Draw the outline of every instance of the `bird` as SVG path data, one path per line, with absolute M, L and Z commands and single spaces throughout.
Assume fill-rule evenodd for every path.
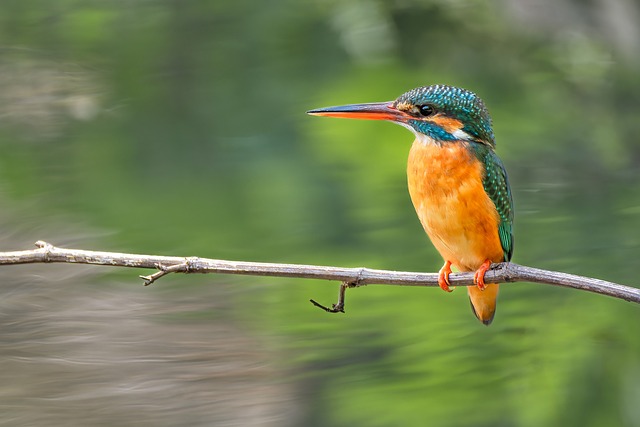
M 414 133 L 415 139 L 410 149 L 407 164 L 407 179 L 410 198 L 422 225 L 433 245 L 443 258 L 444 264 L 438 274 L 438 284 L 443 291 L 452 292 L 449 277 L 453 267 L 462 272 L 474 272 L 474 285 L 467 288 L 473 314 L 485 325 L 490 325 L 495 315 L 499 284 L 485 283 L 484 277 L 492 263 L 508 262 L 512 259 L 514 244 L 513 229 L 514 213 L 512 193 L 504 164 L 495 152 L 496 144 L 490 115 L 482 99 L 474 93 L 462 88 L 441 84 L 413 88 L 393 101 L 335 106 L 310 110 L 308 114 L 316 116 L 389 121 L 401 125 Z

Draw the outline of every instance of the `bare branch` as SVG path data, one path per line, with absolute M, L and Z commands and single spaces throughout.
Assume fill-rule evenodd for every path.
M 106 252 L 59 248 L 39 240 L 36 244 L 37 249 L 11 252 L 0 252 L 0 265 L 9 265 L 33 263 L 74 263 L 155 269 L 157 272 L 147 276 L 140 276 L 148 285 L 170 273 L 214 273 L 244 275 L 318 279 L 342 281 L 338 303 L 329 308 L 313 303 L 329 312 L 344 312 L 344 292 L 347 287 L 356 287 L 374 284 L 409 286 L 438 286 L 438 273 L 403 272 L 362 268 L 348 268 L 295 264 L 280 264 L 222 260 L 193 257 L 176 257 Z M 523 266 L 512 263 L 492 264 L 484 279 L 489 283 L 526 282 L 541 283 L 578 289 L 609 296 L 640 304 L 640 289 L 592 278 Z M 472 286 L 474 273 L 452 273 L 449 278 L 452 286 Z

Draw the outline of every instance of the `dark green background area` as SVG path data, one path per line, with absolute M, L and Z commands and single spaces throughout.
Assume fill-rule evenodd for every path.
M 439 83 L 466 87 L 483 98 L 493 117 L 498 153 L 508 169 L 515 201 L 515 262 L 638 286 L 637 270 L 640 253 L 640 7 L 632 1 L 590 2 L 406 1 L 184 1 L 6 0 L 0 3 L 0 182 L 5 215 L 3 251 L 27 248 L 33 241 L 16 237 L 17 230 L 46 241 L 52 228 L 68 230 L 54 243 L 91 249 L 257 261 L 320 264 L 434 272 L 443 264 L 415 217 L 406 188 L 405 163 L 413 135 L 400 127 L 385 123 L 321 119 L 305 115 L 307 109 L 344 103 L 387 101 L 416 86 Z M 277 381 L 295 390 L 285 404 L 297 410 L 277 425 L 332 426 L 640 426 L 640 309 L 625 302 L 572 290 L 527 284 L 503 285 L 495 322 L 487 329 L 472 316 L 464 290 L 449 295 L 432 288 L 367 287 L 348 292 L 346 315 L 329 315 L 309 305 L 309 297 L 329 304 L 336 297 L 337 284 L 283 279 L 175 276 L 139 292 L 165 298 L 200 294 L 201 289 L 224 289 L 225 308 L 188 310 L 156 323 L 235 325 L 259 342 Z M 119 290 L 138 286 L 136 272 L 99 270 L 108 276 Z M 205 426 L 185 416 L 178 424 Z M 102 425 L 79 412 L 86 425 Z M 141 425 L 128 418 L 119 425 Z

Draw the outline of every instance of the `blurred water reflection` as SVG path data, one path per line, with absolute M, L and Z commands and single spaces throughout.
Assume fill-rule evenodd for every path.
M 101 280 L 95 269 L 56 267 L 50 268 L 18 268 L 9 273 L 3 271 L 2 302 L 0 306 L 0 341 L 2 345 L 0 396 L 0 426 L 65 425 L 101 426 L 106 425 L 133 426 L 218 425 L 240 426 L 272 426 L 295 425 L 299 415 L 293 402 L 295 388 L 273 364 L 274 354 L 261 342 L 231 320 L 220 286 L 207 286 L 191 292 L 142 292 L 120 286 L 112 280 Z

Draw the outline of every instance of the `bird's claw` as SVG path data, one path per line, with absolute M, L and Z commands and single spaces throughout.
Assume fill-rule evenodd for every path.
M 454 290 L 450 288 L 449 276 L 451 273 L 451 261 L 446 261 L 443 267 L 439 270 L 438 283 L 441 289 L 447 292 L 451 292 Z
M 485 273 L 488 271 L 491 265 L 491 261 L 487 258 L 474 274 L 474 282 L 478 288 L 483 292 L 486 288 L 486 284 L 484 280 Z

